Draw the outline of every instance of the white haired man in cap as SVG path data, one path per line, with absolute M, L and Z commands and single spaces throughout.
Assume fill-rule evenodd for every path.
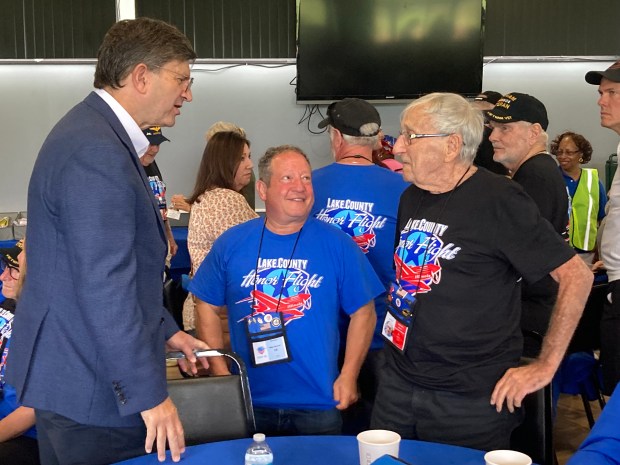
M 327 117 L 319 124 L 320 128 L 327 127 L 331 143 L 331 149 L 335 162 L 313 172 L 313 183 L 315 200 L 311 215 L 342 230 L 352 237 L 370 262 L 386 289 L 395 278 L 392 257 L 396 224 L 398 200 L 409 183 L 403 180 L 402 175 L 380 167 L 372 162 L 372 150 L 379 141 L 381 126 L 380 116 L 374 106 L 362 99 L 348 98 L 331 104 L 327 111 Z M 359 378 L 362 403 L 357 408 L 360 414 L 350 426 L 349 415 L 345 415 L 345 431 L 355 433 L 368 428 L 371 407 L 375 396 L 380 352 L 383 346 L 381 326 L 386 310 L 386 291 L 375 298 L 375 307 L 378 322 L 369 353 Z
M 178 250 L 178 246 L 174 238 L 167 215 L 166 186 L 163 180 L 162 175 L 156 163 L 155 158 L 159 151 L 161 143 L 169 140 L 163 134 L 160 126 L 152 126 L 143 131 L 149 142 L 149 145 L 145 153 L 140 158 L 140 162 L 143 166 L 160 211 L 163 220 L 169 247 L 170 256 L 175 256 Z
M 485 168 L 495 173 L 502 175 L 508 175 L 508 170 L 502 164 L 493 160 L 494 151 L 491 142 L 488 140 L 492 130 L 486 122 L 485 125 L 483 139 L 478 148 L 474 162 L 476 166 Z M 474 98 L 472 102 L 473 106 L 483 112 L 483 114 L 486 118 L 486 111 L 492 110 L 497 102 L 503 96 L 498 92 L 489 90 L 481 93 Z
M 501 97 L 491 111 L 485 112 L 492 130 L 489 138 L 494 150 L 494 160 L 503 164 L 512 174 L 513 180 L 520 184 L 537 205 L 543 218 L 549 221 L 558 233 L 565 237 L 568 223 L 568 194 L 565 184 L 555 161 L 547 151 L 547 137 L 548 118 L 544 104 L 531 95 L 514 92 Z M 537 282 L 524 282 L 522 288 L 522 327 L 529 336 L 532 331 L 542 336 L 546 333 L 557 295 L 557 284 L 551 276 L 546 276 Z M 542 342 L 536 337 L 527 336 L 525 340 L 524 355 L 532 357 L 537 356 Z
M 524 397 L 548 384 L 560 363 L 588 296 L 592 275 L 583 262 L 541 216 L 535 204 L 517 183 L 474 166 L 472 162 L 483 131 L 483 116 L 467 100 L 455 94 L 433 93 L 416 100 L 405 109 L 401 118 L 401 134 L 393 149 L 402 157 L 405 179 L 413 183 L 403 194 L 399 204 L 397 245 L 394 255 L 397 283 L 383 326 L 388 342 L 370 427 L 397 431 L 402 437 L 453 444 L 484 450 L 509 448 L 511 432 L 521 421 L 520 407 Z M 556 308 L 540 356 L 530 365 L 517 368 L 522 351 L 522 339 L 520 325 L 520 278 L 535 281 L 550 273 L 560 284 Z
M 607 395 L 611 394 L 620 380 L 620 239 L 620 175 L 616 172 L 609 193 L 609 201 L 600 244 L 600 256 L 607 271 L 609 282 L 609 292 L 606 304 L 604 308 L 601 324 L 601 358 L 603 377 L 603 390 Z M 586 74 L 585 79 L 589 84 L 598 85 L 601 125 L 614 131 L 620 135 L 620 60 L 604 71 L 591 71 Z M 620 143 L 617 151 L 620 153 Z

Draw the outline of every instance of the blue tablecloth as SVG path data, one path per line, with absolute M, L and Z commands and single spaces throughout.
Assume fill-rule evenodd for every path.
M 359 465 L 359 457 L 357 439 L 353 436 L 300 436 L 298 437 L 268 437 L 267 442 L 274 453 L 274 465 Z M 467 448 L 410 440 L 402 440 L 400 447 L 400 458 L 414 465 L 484 465 L 484 452 Z M 251 439 L 232 440 L 188 447 L 180 463 L 186 465 L 203 465 L 207 464 L 220 465 L 243 465 L 245 451 L 252 441 Z M 155 465 L 159 463 L 155 454 L 145 456 L 121 462 L 124 465 Z M 166 463 L 173 463 L 168 454 Z

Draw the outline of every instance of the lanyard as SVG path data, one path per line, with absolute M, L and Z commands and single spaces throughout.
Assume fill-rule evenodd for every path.
M 257 255 L 255 270 L 255 276 L 253 290 L 253 296 L 252 315 L 254 315 L 257 307 L 256 297 L 258 276 L 258 269 L 260 258 L 260 254 L 262 247 L 266 225 L 266 217 L 262 229 L 259 244 Z M 276 312 L 279 312 L 279 307 L 284 289 L 290 266 L 291 262 L 297 246 L 303 227 L 298 231 L 295 241 L 289 260 L 288 260 L 283 282 L 279 294 L 277 303 Z

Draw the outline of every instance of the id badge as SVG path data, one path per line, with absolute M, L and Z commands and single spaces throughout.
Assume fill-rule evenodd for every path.
M 389 291 L 387 295 L 387 309 L 382 328 L 382 334 L 383 338 L 402 353 L 404 352 L 411 329 L 415 315 L 415 308 L 417 304 L 417 300 L 414 295 L 409 293 L 396 283 L 392 283 Z
M 172 208 L 168 208 L 170 209 L 167 209 L 167 218 L 177 220 L 179 220 L 181 216 L 181 212 L 178 210 Z
M 276 313 L 257 313 L 247 318 L 246 323 L 247 334 L 252 360 L 252 367 L 258 367 L 277 363 L 290 362 L 291 358 L 288 347 L 288 342 L 280 311 Z

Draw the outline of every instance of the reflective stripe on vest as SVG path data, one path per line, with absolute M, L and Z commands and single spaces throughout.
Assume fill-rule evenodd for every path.
M 593 250 L 595 246 L 597 231 L 597 224 L 599 204 L 599 184 L 598 173 L 596 169 L 589 169 L 583 168 L 575 193 L 572 200 L 572 204 L 569 228 L 570 236 L 570 244 L 575 248 L 587 251 Z

